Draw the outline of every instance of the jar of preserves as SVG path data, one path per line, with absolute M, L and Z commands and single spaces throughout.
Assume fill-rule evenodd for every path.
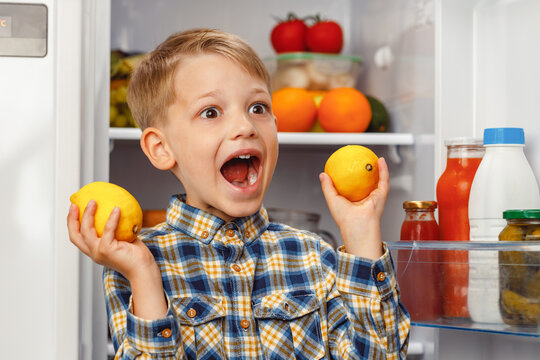
M 421 249 L 400 250 L 398 257 L 398 280 L 402 302 L 410 313 L 412 321 L 432 321 L 441 317 L 441 310 L 440 268 L 438 251 L 419 248 Z M 439 241 L 439 229 L 434 214 L 438 204 L 434 201 L 404 201 L 405 217 L 401 229 L 401 241 Z
M 444 140 L 447 151 L 446 169 L 440 177 L 437 184 L 436 191 L 438 206 L 438 215 L 440 235 L 440 241 L 468 241 L 470 229 L 469 224 L 468 207 L 470 191 L 474 176 L 485 152 L 482 139 L 460 137 Z M 468 252 L 464 250 L 445 250 L 440 253 L 441 259 L 442 295 L 443 299 L 442 310 L 442 316 L 452 318 L 469 318 L 467 303 L 468 279 L 469 275 Z
M 439 230 L 438 225 L 435 219 L 434 212 L 437 207 L 437 201 L 406 201 L 402 204 L 405 211 L 405 217 L 401 229 L 401 240 L 415 241 L 416 240 L 424 241 L 435 240 L 439 240 Z
M 501 313 L 504 322 L 510 325 L 529 325 L 536 326 L 540 325 L 540 251 L 499 251 L 500 279 L 500 296 L 499 300 Z M 503 218 L 506 219 L 507 224 L 498 236 L 500 241 L 540 241 L 540 209 L 530 209 L 526 210 L 507 210 L 503 212 Z

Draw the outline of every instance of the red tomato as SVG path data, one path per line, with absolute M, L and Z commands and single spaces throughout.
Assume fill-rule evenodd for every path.
M 301 52 L 307 50 L 306 39 L 307 25 L 302 20 L 289 15 L 288 19 L 280 23 L 274 27 L 271 33 L 271 42 L 274 49 L 277 53 L 290 52 Z
M 333 21 L 319 21 L 308 28 L 306 37 L 307 46 L 310 52 L 329 53 L 333 53 L 337 54 L 341 52 L 343 45 L 343 32 L 341 26 L 337 23 Z

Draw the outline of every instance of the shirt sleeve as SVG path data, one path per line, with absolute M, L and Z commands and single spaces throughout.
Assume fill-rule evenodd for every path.
M 327 304 L 329 335 L 329 346 L 333 357 L 337 359 L 405 359 L 409 340 L 410 318 L 408 312 L 399 300 L 399 291 L 391 256 L 388 250 L 384 245 L 384 254 L 378 260 L 374 261 L 348 254 L 338 250 L 336 255 L 332 250 L 323 248 L 322 253 L 323 267 L 328 268 L 327 283 L 330 288 Z M 332 266 L 335 270 L 335 281 L 331 271 Z
M 145 320 L 134 315 L 132 311 L 131 292 L 129 281 L 117 272 L 108 268 L 104 268 L 103 280 L 109 326 L 116 355 L 114 359 L 173 359 L 182 358 L 181 331 L 173 309 L 168 298 L 165 293 L 168 306 L 168 311 L 164 318 L 153 320 Z

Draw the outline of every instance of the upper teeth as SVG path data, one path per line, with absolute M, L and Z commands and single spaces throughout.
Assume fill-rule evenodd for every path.
M 250 159 L 251 157 L 251 155 L 241 155 L 239 156 L 238 157 L 238 158 L 243 159 Z

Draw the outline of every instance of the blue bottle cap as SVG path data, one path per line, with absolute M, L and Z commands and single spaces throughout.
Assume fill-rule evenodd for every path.
M 516 144 L 525 145 L 524 132 L 523 128 L 518 128 L 505 127 L 501 128 L 487 128 L 484 130 L 483 145 L 502 144 Z

